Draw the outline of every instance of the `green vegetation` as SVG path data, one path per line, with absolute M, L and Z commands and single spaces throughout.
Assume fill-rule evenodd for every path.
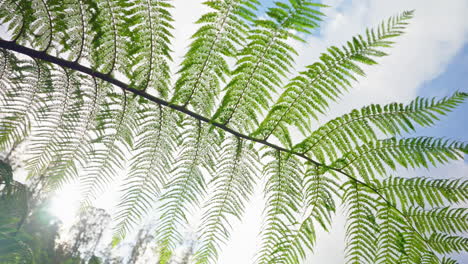
M 202 217 L 191 261 L 198 263 L 216 263 L 222 244 L 229 240 L 232 222 L 242 217 L 246 204 L 256 188 L 264 188 L 266 204 L 261 246 L 255 261 L 259 263 L 301 263 L 315 245 L 317 229 L 329 230 L 338 204 L 346 206 L 346 263 L 456 263 L 451 257 L 453 252 L 468 252 L 468 239 L 462 235 L 468 231 L 468 209 L 459 207 L 468 201 L 468 179 L 407 178 L 392 176 L 398 168 L 430 168 L 464 158 L 468 151 L 467 143 L 428 137 L 406 137 L 420 128 L 431 126 L 468 98 L 468 93 L 459 92 L 442 99 L 416 99 L 408 104 L 370 105 L 337 118 L 314 130 L 315 121 L 331 110 L 329 106 L 349 90 L 369 65 L 376 65 L 403 32 L 413 15 L 412 11 L 403 12 L 351 39 L 341 47 L 330 47 L 313 63 L 291 78 L 296 53 L 291 43 L 304 41 L 319 27 L 324 6 L 308 0 L 288 0 L 276 2 L 263 14 L 259 14 L 260 0 L 215 0 L 204 3 L 211 9 L 196 22 L 199 26 L 177 72 L 170 71 L 173 24 L 171 0 L 0 0 L 0 21 L 9 34 L 0 41 L 0 151 L 9 154 L 19 152 L 30 180 L 39 179 L 45 194 L 77 179 L 82 184 L 84 208 L 114 181 L 122 171 L 127 171 L 117 212 L 113 244 L 117 245 L 154 209 L 161 215 L 154 232 L 160 263 L 169 263 L 176 246 L 184 240 L 182 231 L 192 208 L 201 210 Z M 21 223 L 35 215 L 21 201 L 28 191 L 15 180 L 7 158 L 0 163 L 2 200 L 1 256 L 12 263 L 48 263 L 38 259 L 42 253 L 54 251 L 53 246 L 34 242 L 41 237 L 24 238 L 33 232 Z M 303 140 L 292 138 L 292 131 L 300 131 Z

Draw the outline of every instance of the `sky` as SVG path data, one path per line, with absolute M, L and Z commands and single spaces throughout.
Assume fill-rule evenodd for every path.
M 398 39 L 395 47 L 389 50 L 390 56 L 380 59 L 378 65 L 366 69 L 367 77 L 359 79 L 353 90 L 341 98 L 340 102 L 331 106 L 331 111 L 318 122 L 317 126 L 352 109 L 372 103 L 407 102 L 416 97 L 448 96 L 455 91 L 468 91 L 468 24 L 465 17 L 468 12 L 468 0 L 462 0 L 386 0 L 322 0 L 331 7 L 322 10 L 327 16 L 319 29 L 302 44 L 294 44 L 301 55 L 296 62 L 298 71 L 315 62 L 320 54 L 330 45 L 341 45 L 355 35 L 364 32 L 365 28 L 376 25 L 382 20 L 406 10 L 415 10 L 415 17 L 411 22 L 406 34 Z M 258 189 L 246 211 L 244 222 L 234 224 L 234 229 L 231 233 L 232 238 L 221 253 L 219 264 L 251 263 L 259 245 L 259 231 L 261 226 L 263 205 L 261 190 Z M 174 18 L 175 17 L 174 73 L 189 42 L 189 37 L 197 28 L 193 23 L 207 9 L 197 0 L 175 0 Z M 337 214 L 330 233 L 319 232 L 315 254 L 308 257 L 305 263 L 315 263 L 342 264 L 344 257 L 344 219 L 341 209 Z M 419 130 L 418 135 L 443 136 L 468 142 L 468 104 L 465 104 L 440 122 L 437 127 Z M 430 171 L 422 170 L 406 172 L 408 176 L 453 177 L 468 177 L 468 163 L 458 162 Z M 462 262 L 468 263 L 468 253 L 457 257 Z M 101 199 L 101 206 L 111 203 L 111 198 Z

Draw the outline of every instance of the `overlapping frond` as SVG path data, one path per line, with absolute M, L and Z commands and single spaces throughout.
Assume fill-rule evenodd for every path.
M 98 114 L 97 118 L 98 124 L 96 128 L 96 137 L 94 140 L 97 145 L 95 150 L 91 153 L 92 159 L 85 169 L 87 173 L 80 178 L 82 187 L 83 199 L 84 204 L 88 204 L 114 179 L 118 176 L 117 172 L 125 166 L 126 161 L 126 157 L 125 153 L 132 149 L 134 138 L 134 133 L 137 121 L 135 113 L 137 109 L 137 98 L 131 97 L 124 92 L 123 94 L 109 92 L 107 96 L 109 100 L 104 103 L 103 110 Z
M 304 168 L 300 161 L 294 156 L 280 151 L 272 150 L 265 153 L 273 160 L 265 165 L 265 174 L 268 178 L 265 187 L 265 192 L 266 204 L 264 213 L 265 218 L 261 233 L 262 239 L 262 246 L 256 259 L 256 263 L 287 263 L 288 256 L 282 251 L 283 245 L 289 244 L 290 233 L 296 223 L 301 204 L 301 185 Z
M 283 144 L 288 145 L 290 141 L 288 126 L 292 126 L 307 134 L 310 130 L 311 119 L 318 119 L 318 113 L 323 114 L 328 109 L 329 101 L 335 101 L 351 84 L 349 80 L 355 80 L 357 75 L 364 75 L 364 71 L 359 64 L 370 65 L 377 64 L 373 57 L 380 57 L 388 55 L 380 49 L 390 47 L 392 43 L 391 39 L 402 34 L 407 22 L 412 16 L 412 12 L 406 12 L 398 16 L 390 18 L 387 23 L 383 22 L 377 29 L 367 30 L 366 37 L 359 35 L 355 37 L 340 49 L 333 46 L 328 49 L 328 53 L 323 53 L 319 61 L 307 67 L 308 69 L 293 79 L 285 86 L 285 90 L 254 133 L 253 136 L 266 140 L 273 133 Z
M 7 25 L 8 32 L 11 34 L 11 39 L 16 41 L 20 37 L 23 35 L 24 31 L 30 28 L 30 24 L 34 18 L 32 15 L 34 12 L 31 5 L 32 1 L 22 0 L 17 1 L 15 0 L 0 0 L 0 23 L 3 25 Z
M 0 114 L 3 118 L 0 122 L 0 149 L 5 150 L 9 149 L 18 144 L 30 134 L 32 124 L 39 121 L 45 117 L 47 110 L 45 107 L 44 99 L 48 97 L 51 90 L 50 73 L 50 67 L 47 65 L 38 61 L 23 61 L 10 54 L 3 52 L 4 58 L 8 60 L 10 64 L 5 66 L 1 76 L 2 92 L 5 92 L 0 95 L 0 101 L 1 105 Z M 12 69 L 16 70 L 16 75 L 9 75 L 8 67 L 13 67 Z
M 212 109 L 220 92 L 220 87 L 229 74 L 230 70 L 226 59 L 236 57 L 240 45 L 244 45 L 246 35 L 249 29 L 249 24 L 253 19 L 254 15 L 253 12 L 258 4 L 258 0 L 220 0 L 216 1 L 207 1 L 204 3 L 213 10 L 205 14 L 196 23 L 202 25 L 192 37 L 193 40 L 188 51 L 185 56 L 179 71 L 180 76 L 175 84 L 175 94 L 171 102 L 185 106 L 190 105 L 197 111 L 207 115 L 211 114 Z
M 131 41 L 127 42 L 129 53 L 132 58 L 133 69 L 131 69 L 131 85 L 143 90 L 152 89 L 156 90 L 162 98 L 166 98 L 169 91 L 170 76 L 169 63 L 171 59 L 170 52 L 170 46 L 172 35 L 171 31 L 172 27 L 171 23 L 173 20 L 169 10 L 172 6 L 171 2 L 167 0 L 138 0 L 130 4 L 133 6 L 124 8 L 126 13 L 131 14 L 129 18 L 127 27 L 132 27 Z
M 404 251 L 404 246 L 405 242 L 404 233 L 405 227 L 404 223 L 406 222 L 405 218 L 393 207 L 384 203 L 378 205 L 376 214 L 378 229 L 378 233 L 376 237 L 376 247 L 377 249 L 373 263 L 384 264 L 399 263 L 400 258 Z
M 301 205 L 297 211 L 303 215 L 298 215 L 298 221 L 288 227 L 288 230 L 283 230 L 283 237 L 274 244 L 272 251 L 281 256 L 275 258 L 275 263 L 301 263 L 314 248 L 316 240 L 316 232 L 318 228 L 328 231 L 332 221 L 332 216 L 336 208 L 335 200 L 338 195 L 339 184 L 336 178 L 330 175 L 325 175 L 318 167 L 309 165 L 305 171 L 304 177 L 302 180 L 302 190 Z
M 374 185 L 392 204 L 399 205 L 404 209 L 413 206 L 418 206 L 423 208 L 432 207 L 443 207 L 447 203 L 460 205 L 464 202 L 468 201 L 468 180 L 458 179 L 433 179 L 421 177 L 408 178 L 394 177 L 390 177 L 380 181 L 376 181 Z
M 89 22 L 94 33 L 92 41 L 92 50 L 90 56 L 91 63 L 96 69 L 104 73 L 112 73 L 116 71 L 129 76 L 130 70 L 128 65 L 132 65 L 127 43 L 130 36 L 130 28 L 126 26 L 125 9 L 131 7 L 131 2 L 114 0 L 101 1 L 93 2 L 93 8 L 97 11 L 91 18 Z
M 48 175 L 47 182 L 47 187 L 51 190 L 57 190 L 63 185 L 79 178 L 80 175 L 79 170 L 85 168 L 92 157 L 92 153 L 94 148 L 92 131 L 95 131 L 97 125 L 95 121 L 101 108 L 101 104 L 104 100 L 104 96 L 107 94 L 109 87 L 98 81 L 94 78 L 90 79 L 83 77 L 80 81 L 80 90 L 82 90 L 82 104 L 79 110 L 81 113 L 85 112 L 86 114 L 77 114 L 78 118 L 73 124 L 73 136 L 68 137 L 68 142 L 66 142 L 58 141 L 62 150 L 62 155 L 54 158 L 52 162 L 43 173 Z
M 47 116 L 39 124 L 40 127 L 32 137 L 28 153 L 32 157 L 28 162 L 27 167 L 32 175 L 41 175 L 48 166 L 55 160 L 60 160 L 70 152 L 74 152 L 74 139 L 75 131 L 82 110 L 83 102 L 83 96 L 86 92 L 86 85 L 82 85 L 78 80 L 81 76 L 75 76 L 73 72 L 63 70 L 56 73 L 56 79 L 53 83 L 53 90 L 50 94 L 53 96 L 45 102 L 45 106 L 48 110 Z
M 199 232 L 201 244 L 195 255 L 196 263 L 216 263 L 220 248 L 220 244 L 229 240 L 232 218 L 241 218 L 245 207 L 246 202 L 250 199 L 258 176 L 258 157 L 252 145 L 237 137 L 231 137 L 224 141 L 216 168 L 216 174 L 210 182 L 208 188 L 212 190 L 209 197 L 203 207 L 205 208 Z
M 406 105 L 395 103 L 388 104 L 383 106 L 377 105 L 371 105 L 351 112 L 328 122 L 313 132 L 305 139 L 301 142 L 295 145 L 293 149 L 300 153 L 306 154 L 313 158 L 322 162 L 336 159 L 340 153 L 345 153 L 350 151 L 363 142 L 377 141 L 379 132 L 389 136 L 394 136 L 414 131 L 417 125 L 425 127 L 432 125 L 439 120 L 439 117 L 445 115 L 468 98 L 468 94 L 457 92 L 451 96 L 437 100 L 434 98 L 430 99 L 418 98 Z
M 187 208 L 198 204 L 205 193 L 206 187 L 206 173 L 212 174 L 215 166 L 216 154 L 219 151 L 217 145 L 218 139 L 216 133 L 212 133 L 212 128 L 210 125 L 201 123 L 199 120 L 187 119 L 183 125 L 183 129 L 179 145 L 181 150 L 172 168 L 171 177 L 160 200 L 162 204 L 159 209 L 161 214 L 160 221 L 156 229 L 156 235 L 157 243 L 161 248 L 162 253 L 173 251 L 178 243 L 182 241 L 181 230 L 187 219 Z
M 343 157 L 336 160 L 332 163 L 331 167 L 337 168 L 353 175 L 358 175 L 368 182 L 378 176 L 386 176 L 389 169 L 395 170 L 398 165 L 407 168 L 418 168 L 422 167 L 427 168 L 441 164 L 445 164 L 452 160 L 459 160 L 463 159 L 463 155 L 468 151 L 466 143 L 448 140 L 447 139 L 427 137 L 416 137 L 412 138 L 397 139 L 393 138 L 371 142 L 362 145 L 354 150 L 343 155 Z
M 381 200 L 378 205 L 378 211 L 376 221 L 377 232 L 376 253 L 375 258 L 373 263 L 440 263 L 439 258 L 431 247 L 426 237 L 415 229 L 408 220 L 408 218 L 403 212 L 393 205 Z
M 173 167 L 176 134 L 177 130 L 172 129 L 171 125 L 175 122 L 174 113 L 157 105 L 145 101 L 141 101 L 136 114 L 138 120 L 136 134 L 137 132 L 137 139 L 133 147 L 134 154 L 130 160 L 129 171 L 127 177 L 122 186 L 122 195 L 118 206 L 119 210 L 115 218 L 118 222 L 116 229 L 117 239 L 121 239 L 145 217 L 154 204 L 159 198 L 161 191 L 168 182 L 169 175 L 170 171 Z
M 375 185 L 361 187 L 368 189 L 378 203 L 376 216 L 377 236 L 377 253 L 372 263 L 447 263 L 451 263 L 449 258 L 445 257 L 441 259 L 440 254 L 445 255 L 456 252 L 464 251 L 463 247 L 466 242 L 466 238 L 459 236 L 468 230 L 466 208 L 452 208 L 447 206 L 467 201 L 466 188 L 466 181 L 452 179 L 448 180 L 420 178 L 397 178 L 391 177 L 382 181 L 376 181 Z M 428 205 L 431 209 L 425 210 Z M 424 192 L 425 197 L 420 196 Z
M 232 72 L 233 76 L 225 88 L 226 94 L 223 98 L 221 104 L 212 119 L 223 124 L 227 124 L 241 131 L 250 131 L 256 126 L 259 113 L 263 110 L 267 109 L 273 94 L 282 82 L 281 78 L 290 71 L 296 51 L 287 41 L 295 38 L 302 40 L 299 35 L 291 32 L 310 33 L 311 30 L 317 27 L 322 15 L 318 9 L 324 5 L 306 0 L 291 0 L 286 3 L 278 2 L 266 12 L 268 19 L 259 19 L 254 22 L 255 26 L 249 33 L 247 46 L 239 52 L 236 67 Z
M 344 193 L 343 198 L 347 211 L 346 236 L 346 242 L 345 255 L 347 263 L 373 263 L 376 253 L 377 232 L 376 213 L 377 204 L 372 192 L 367 188 L 362 186 L 356 182 L 352 181 L 348 181 L 343 185 Z

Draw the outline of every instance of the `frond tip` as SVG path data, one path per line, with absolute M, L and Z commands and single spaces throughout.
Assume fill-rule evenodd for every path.
M 317 119 L 319 114 L 324 114 L 328 108 L 329 102 L 337 100 L 341 94 L 351 86 L 350 80 L 356 80 L 356 75 L 364 75 L 364 71 L 358 64 L 371 65 L 378 63 L 373 59 L 388 55 L 380 49 L 390 47 L 393 42 L 389 39 L 400 36 L 403 32 L 408 20 L 412 18 L 413 11 L 407 11 L 398 16 L 390 18 L 376 29 L 367 30 L 365 37 L 359 35 L 355 37 L 340 49 L 333 46 L 320 56 L 320 61 L 308 66 L 306 71 L 294 78 L 285 86 L 285 89 L 252 136 L 266 140 L 272 135 L 276 136 L 283 144 L 289 145 L 290 141 L 289 137 L 288 126 L 293 126 L 305 134 L 310 131 L 311 118 Z

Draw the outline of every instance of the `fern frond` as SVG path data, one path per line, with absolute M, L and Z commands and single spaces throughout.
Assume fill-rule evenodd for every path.
M 45 186 L 55 189 L 72 180 L 80 179 L 86 205 L 123 171 L 128 172 L 123 184 L 114 242 L 118 242 L 156 206 L 160 215 L 155 238 L 162 263 L 170 261 L 193 208 L 198 209 L 206 194 L 194 261 L 198 263 L 216 263 L 222 244 L 229 239 L 231 219 L 242 216 L 245 204 L 254 189 L 257 161 L 264 161 L 266 207 L 261 249 L 256 258 L 257 263 L 300 263 L 315 245 L 317 230 L 330 228 L 337 201 L 341 199 L 346 209 L 346 263 L 396 263 L 454 263 L 446 255 L 467 250 L 468 239 L 462 236 L 468 229 L 466 208 L 454 207 L 468 201 L 467 180 L 385 177 L 398 167 L 411 168 L 430 167 L 463 158 L 468 152 L 467 143 L 427 137 L 380 140 L 380 134 L 393 137 L 414 131 L 417 126 L 430 126 L 465 100 L 468 94 L 462 91 L 442 100 L 418 98 L 409 104 L 370 105 L 333 120 L 311 133 L 312 121 L 329 108 L 364 70 L 363 65 L 376 64 L 375 58 L 387 55 L 383 49 L 392 46 L 392 40 L 402 34 L 413 12 L 405 12 L 361 36 L 357 36 L 341 48 L 331 47 L 313 64 L 283 86 L 283 80 L 292 71 L 296 52 L 291 41 L 301 41 L 316 28 L 323 15 L 320 11 L 323 5 L 307 0 L 276 1 L 264 14 L 255 19 L 259 0 L 211 0 L 204 3 L 212 10 L 199 19 L 200 28 L 192 37 L 192 41 L 180 67 L 173 92 L 169 70 L 172 21 L 170 0 L 0 0 L 0 21 L 7 34 L 0 42 L 0 151 L 9 151 L 6 162 L 0 160 L 0 203 L 6 201 L 14 207 L 13 194 L 27 194 L 26 187 L 15 182 L 9 161 L 12 150 L 19 144 L 26 146 L 25 158 L 32 175 L 40 175 Z M 309 137 L 293 147 L 289 132 L 290 128 L 296 128 Z M 281 86 L 286 89 L 271 110 L 267 111 Z M 0 245 L 9 239 L 0 227 Z M 279 144 L 267 141 L 272 135 Z M 0 222 L 9 217 L 0 213 Z M 23 218 L 25 210 L 14 215 Z M 17 259 L 28 257 L 12 254 Z M 219 108 L 211 115 L 217 103 Z
M 129 172 L 122 186 L 122 193 L 118 207 L 118 212 L 115 218 L 117 222 L 115 239 L 119 240 L 123 239 L 128 232 L 147 214 L 159 197 L 162 189 L 167 183 L 169 174 L 174 162 L 173 153 L 175 149 L 176 130 L 171 127 L 175 120 L 173 112 L 160 106 L 141 100 L 136 115 L 138 119 L 137 128 L 137 139 L 133 148 L 134 154 L 130 161 Z
M 65 55 L 63 57 L 70 61 L 83 61 L 89 59 L 91 42 L 94 33 L 91 28 L 90 21 L 97 15 L 97 11 L 93 7 L 94 1 L 83 1 L 85 0 L 70 1 L 48 0 L 51 6 L 51 10 L 54 12 L 56 17 L 55 22 L 57 29 L 54 33 L 54 41 L 58 43 L 54 47 L 59 54 Z
M 443 98 L 439 100 L 431 99 L 418 98 L 406 105 L 395 103 L 388 104 L 384 106 L 376 105 L 367 106 L 332 120 L 322 126 L 301 142 L 294 146 L 294 150 L 300 153 L 306 154 L 324 163 L 328 159 L 333 160 L 337 158 L 338 153 L 345 153 L 351 151 L 353 147 L 357 146 L 363 142 L 368 142 L 376 140 L 379 132 L 392 136 L 400 135 L 403 132 L 408 133 L 415 130 L 416 124 L 425 127 L 430 126 L 439 120 L 439 116 L 444 116 L 456 107 L 465 101 L 468 97 L 467 93 L 456 92 L 452 96 Z
M 379 227 L 378 254 L 375 260 L 376 263 L 442 263 L 436 254 L 447 254 L 456 251 L 464 251 L 462 244 L 466 242 L 466 238 L 456 236 L 451 234 L 465 233 L 468 227 L 467 222 L 467 212 L 465 208 L 452 208 L 446 207 L 427 210 L 422 209 L 416 206 L 407 206 L 410 204 L 404 195 L 397 195 L 384 193 L 380 197 L 388 200 L 379 204 L 379 213 L 377 216 L 377 222 Z M 416 189 L 403 185 L 395 185 L 409 193 L 419 191 L 425 192 L 430 194 L 429 199 L 436 196 L 443 205 L 454 202 L 450 197 L 441 195 L 443 188 L 442 184 L 433 184 L 429 190 L 423 183 L 425 181 L 420 181 Z M 462 183 L 461 185 L 462 190 L 453 189 L 455 192 L 462 193 L 462 196 L 466 197 L 465 191 Z M 399 210 L 396 206 L 401 206 L 404 210 Z M 451 184 L 459 184 L 452 180 Z M 380 191 L 383 189 L 374 189 L 373 191 Z M 413 179 L 401 179 L 404 180 L 415 180 Z M 447 184 L 446 180 L 436 180 L 443 181 Z
M 33 14 L 34 11 L 31 5 L 33 1 L 23 0 L 0 0 L 0 23 L 3 25 L 7 25 L 7 29 L 11 36 L 11 41 L 17 41 L 20 36 L 22 36 L 24 31 L 29 28 L 31 23 L 34 18 Z M 4 39 L 4 36 L 0 37 Z
M 44 0 L 32 0 L 31 3 L 31 7 L 34 12 L 35 13 L 31 14 L 34 19 L 29 25 L 31 27 L 27 28 L 28 33 L 22 36 L 22 42 L 26 42 L 32 46 L 37 50 L 40 50 L 46 52 L 52 47 L 52 42 L 54 34 L 55 28 L 55 21 L 54 17 L 55 13 L 53 13 L 50 4 L 54 4 L 53 1 L 49 2 Z
M 288 126 L 292 126 L 299 129 L 304 134 L 310 132 L 311 118 L 318 119 L 318 113 L 324 114 L 329 105 L 328 100 L 334 101 L 351 85 L 349 80 L 356 80 L 355 75 L 365 75 L 359 64 L 371 65 L 376 63 L 373 58 L 387 55 L 381 48 L 391 46 L 391 38 L 401 35 L 406 23 L 412 16 L 412 12 L 405 12 L 400 15 L 389 19 L 387 24 L 383 22 L 377 30 L 367 30 L 365 39 L 360 35 L 347 42 L 347 46 L 341 48 L 333 47 L 328 48 L 328 53 L 323 53 L 320 58 L 320 62 L 308 66 L 308 70 L 295 77 L 285 86 L 285 90 L 254 133 L 255 137 L 266 140 L 273 134 L 286 146 L 290 141 Z
M 131 86 L 138 87 L 138 89 L 147 90 L 147 88 L 155 89 L 162 98 L 166 98 L 169 91 L 169 81 L 171 77 L 169 69 L 170 54 L 170 45 L 172 36 L 171 31 L 173 27 L 171 24 L 173 20 L 169 10 L 172 6 L 171 2 L 167 0 L 139 0 L 132 3 L 133 7 L 127 8 L 127 12 L 132 14 L 129 20 L 130 24 L 127 26 L 133 28 L 131 36 L 131 41 L 127 42 L 129 53 L 132 57 L 132 64 L 134 69 L 132 69 Z
M 179 71 L 180 76 L 175 85 L 175 93 L 171 102 L 185 106 L 190 105 L 198 112 L 208 115 L 210 115 L 216 99 L 220 92 L 220 86 L 225 80 L 230 71 L 226 58 L 231 58 L 237 55 L 238 45 L 244 45 L 246 35 L 249 29 L 248 23 L 253 19 L 253 12 L 258 4 L 258 0 L 235 0 L 231 1 L 220 0 L 216 1 L 206 1 L 205 4 L 213 10 L 205 14 L 196 23 L 202 25 L 192 37 L 193 40 L 188 51 L 185 56 Z
M 126 162 L 125 152 L 130 151 L 133 145 L 133 141 L 136 122 L 135 115 L 137 98 L 129 97 L 124 91 L 123 95 L 110 92 L 106 95 L 111 99 L 105 103 L 104 108 L 97 116 L 98 125 L 96 129 L 97 137 L 94 141 L 101 144 L 100 149 L 96 148 L 94 153 L 90 153 L 92 156 L 92 162 L 85 168 L 87 172 L 80 180 L 82 187 L 83 205 L 87 205 L 100 192 L 102 192 L 108 183 L 117 176 L 118 169 L 122 169 Z
M 348 181 L 343 186 L 344 191 L 343 200 L 347 209 L 346 238 L 346 246 L 345 250 L 347 263 L 372 263 L 376 255 L 377 230 L 376 215 L 376 208 L 377 206 L 375 198 L 370 190 L 353 181 Z
M 44 98 L 48 96 L 48 94 L 51 89 L 51 82 L 49 81 L 50 73 L 50 68 L 45 64 L 35 61 L 36 65 L 34 65 L 29 61 L 24 61 L 18 60 L 13 54 L 4 53 L 6 57 L 10 57 L 11 67 L 19 73 L 18 75 L 8 76 L 8 67 L 5 66 L 0 85 L 9 85 L 2 89 L 5 93 L 0 95 L 0 102 L 2 105 L 0 112 L 2 119 L 0 122 L 0 149 L 4 150 L 9 149 L 23 141 L 30 134 L 32 123 L 38 122 L 44 118 L 47 112 L 44 102 Z
M 276 258 L 284 261 L 277 263 L 301 263 L 306 256 L 307 250 L 312 251 L 315 245 L 317 226 L 320 226 L 323 230 L 328 231 L 332 220 L 332 215 L 336 210 L 335 197 L 339 195 L 336 190 L 340 188 L 337 180 L 326 176 L 315 166 L 308 166 L 302 183 L 303 193 L 301 200 L 303 204 L 301 207 L 303 211 L 302 216 L 298 216 L 299 222 L 291 226 L 288 231 L 283 233 L 283 238 L 277 241 L 278 243 L 273 246 L 273 252 L 281 252 L 282 257 Z
M 441 233 L 435 233 L 430 236 L 429 241 L 431 247 L 437 252 L 441 254 L 447 254 L 455 252 L 464 252 L 468 251 L 468 238 L 459 236 L 449 235 Z
M 400 262 L 405 264 L 416 263 L 439 264 L 440 261 L 436 254 L 428 248 L 427 243 L 423 238 L 413 233 L 406 233 L 404 236 L 405 242 L 404 247 L 404 251 L 399 260 Z
M 423 208 L 428 207 L 441 207 L 446 205 L 446 201 L 452 204 L 461 204 L 464 202 L 468 201 L 468 180 L 456 179 L 433 179 L 421 177 L 409 178 L 390 177 L 381 181 L 376 181 L 375 186 L 392 204 L 399 205 L 404 209 L 413 206 L 418 206 Z
M 286 263 L 287 257 L 282 250 L 283 245 L 289 244 L 290 232 L 294 224 L 296 224 L 296 219 L 301 203 L 301 182 L 303 173 L 303 166 L 295 156 L 275 150 L 269 150 L 264 155 L 274 159 L 264 166 L 265 174 L 269 176 L 265 188 L 266 205 L 264 213 L 265 218 L 261 233 L 262 239 L 262 246 L 256 259 L 256 263 Z
M 437 255 L 436 255 L 427 238 L 415 229 L 408 219 L 407 215 L 405 214 L 392 204 L 381 200 L 378 206 L 379 214 L 377 215 L 378 233 L 378 237 L 377 244 L 378 248 L 375 263 L 441 263 Z
M 38 130 L 32 137 L 28 154 L 33 156 L 28 162 L 27 167 L 31 174 L 37 176 L 42 175 L 45 170 L 55 160 L 60 160 L 73 150 L 77 123 L 79 122 L 83 103 L 83 96 L 86 91 L 86 86 L 81 84 L 82 80 L 77 80 L 82 76 L 76 76 L 74 72 L 64 70 L 57 74 L 60 76 L 54 85 L 57 89 L 54 93 L 54 97 L 47 106 L 51 109 L 50 114 L 51 114 Z
M 245 204 L 252 195 L 257 178 L 258 169 L 257 165 L 259 161 L 257 155 L 256 150 L 246 142 L 239 138 L 235 137 L 231 137 L 226 140 L 219 155 L 221 158 L 217 161 L 216 174 L 207 187 L 214 189 L 204 206 L 205 210 L 202 218 L 202 222 L 199 231 L 201 244 L 195 255 L 195 263 L 216 263 L 220 244 L 228 239 L 230 234 L 230 217 L 241 218 L 244 210 Z
M 197 205 L 204 194 L 206 186 L 204 173 L 212 173 L 214 169 L 214 162 L 216 158 L 218 140 L 210 125 L 201 123 L 199 120 L 193 120 L 189 119 L 183 124 L 183 128 L 180 146 L 181 146 L 181 151 L 176 160 L 172 170 L 172 176 L 160 200 L 162 204 L 158 210 L 162 210 L 159 224 L 156 228 L 156 239 L 162 253 L 167 252 L 172 252 L 175 248 L 177 243 L 181 241 L 180 226 L 186 223 L 187 208 L 191 205 Z
M 343 157 L 334 161 L 331 166 L 347 172 L 352 175 L 361 175 L 368 183 L 371 179 L 375 179 L 376 175 L 387 175 L 388 169 L 395 170 L 398 164 L 405 168 L 417 168 L 422 167 L 427 168 L 441 164 L 445 164 L 451 160 L 457 160 L 462 159 L 467 150 L 467 146 L 465 143 L 438 138 L 426 137 L 416 137 L 412 138 L 397 139 L 393 138 L 371 142 L 362 145 L 354 150 L 343 155 Z
M 441 264 L 458 264 L 460 263 L 455 260 L 447 257 L 444 257 L 441 262 Z
M 96 1 L 92 4 L 97 11 L 90 19 L 91 28 L 94 33 L 91 45 L 91 57 L 90 55 L 91 65 L 97 70 L 107 74 L 114 73 L 114 71 L 120 72 L 128 76 L 129 72 L 128 65 L 132 65 L 131 56 L 130 57 L 125 43 L 127 42 L 126 37 L 130 36 L 130 29 L 125 26 L 127 20 L 125 17 L 125 9 L 131 7 L 131 2 L 115 0 Z
M 287 3 L 276 2 L 274 7 L 270 8 L 266 13 L 269 19 L 265 20 L 256 20 L 254 29 L 250 30 L 248 38 L 250 41 L 245 48 L 240 51 L 232 79 L 225 88 L 226 94 L 223 98 L 221 104 L 214 115 L 213 120 L 223 124 L 227 124 L 241 131 L 251 131 L 256 125 L 259 113 L 268 107 L 271 100 L 271 95 L 281 83 L 281 77 L 288 73 L 290 68 L 294 61 L 293 56 L 297 52 L 286 42 L 293 38 L 302 39 L 291 32 L 300 28 L 302 32 L 308 32 L 316 27 L 322 15 L 317 9 L 324 6 L 307 0 L 291 0 Z
M 89 161 L 90 157 L 94 150 L 93 141 L 93 136 L 91 132 L 96 128 L 96 124 L 95 120 L 101 108 L 100 106 L 103 101 L 109 87 L 99 82 L 94 78 L 90 80 L 84 77 L 80 81 L 80 90 L 83 98 L 82 105 L 79 109 L 80 113 L 84 112 L 87 114 L 80 115 L 74 124 L 74 137 L 69 140 L 69 147 L 66 151 L 62 151 L 62 155 L 57 157 L 53 160 L 52 165 L 47 167 L 44 174 L 48 175 L 46 182 L 47 187 L 51 190 L 56 190 L 62 187 L 63 185 L 79 178 L 79 170 L 86 167 Z
M 404 246 L 405 242 L 404 237 L 404 232 L 406 228 L 404 224 L 406 220 L 395 208 L 385 203 L 378 204 L 377 214 L 376 215 L 378 227 L 378 234 L 376 238 L 376 244 L 377 248 L 374 263 L 381 264 L 386 264 L 399 263 L 399 259 L 404 252 Z
M 422 233 L 426 233 L 433 232 L 433 233 L 440 232 L 451 234 L 463 233 L 468 231 L 468 208 L 451 208 L 447 207 L 439 208 L 428 210 L 424 210 L 417 207 L 410 207 L 405 214 L 411 220 L 411 224 Z

